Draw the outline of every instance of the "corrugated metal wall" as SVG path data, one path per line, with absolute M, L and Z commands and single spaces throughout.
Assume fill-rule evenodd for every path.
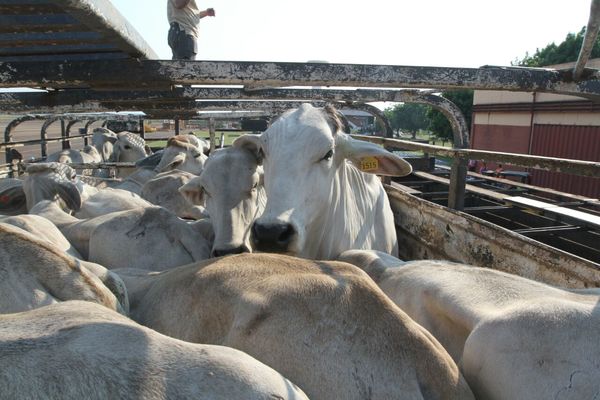
M 545 156 L 592 161 L 600 161 L 600 126 L 586 126 L 543 124 L 534 124 L 531 148 L 531 154 Z M 523 126 L 474 124 L 471 139 L 471 147 L 477 149 L 525 154 L 529 154 L 530 128 Z M 569 174 L 535 170 L 531 169 L 531 184 L 570 193 L 596 198 L 600 198 L 600 178 L 590 178 Z M 489 169 L 497 168 L 495 163 L 486 163 Z M 522 170 L 522 168 L 510 166 L 509 169 Z
M 473 133 L 471 139 L 471 147 L 475 149 L 508 152 L 524 154 L 528 154 L 529 144 L 529 134 L 530 128 L 523 126 L 517 126 L 478 124 L 473 125 Z
M 474 124 L 472 129 L 471 142 L 471 148 L 475 149 L 524 154 L 528 154 L 530 129 L 529 127 L 521 126 L 494 125 L 490 124 Z M 495 169 L 498 165 L 493 162 L 487 162 L 485 166 L 489 169 Z M 524 168 L 514 166 L 509 168 L 512 170 L 524 170 Z M 480 163 L 478 163 L 478 170 Z
M 556 125 L 534 124 L 531 154 L 545 156 L 592 161 L 600 161 L 600 126 L 594 126 Z M 591 178 L 568 174 L 536 170 L 531 170 L 532 176 L 531 184 L 551 188 L 561 191 L 596 198 L 600 198 L 600 178 Z

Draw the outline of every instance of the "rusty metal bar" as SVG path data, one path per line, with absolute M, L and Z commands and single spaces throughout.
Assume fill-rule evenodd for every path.
M 159 60 L 129 60 L 107 60 L 55 62 L 51 61 L 43 63 L 23 61 L 5 62 L 0 65 L 1 87 L 39 86 L 59 88 L 85 85 L 94 88 L 142 88 L 146 89 L 159 88 L 165 89 L 174 85 L 242 85 L 249 89 L 260 87 L 326 86 L 388 88 L 415 88 L 470 89 L 548 92 L 600 99 L 599 74 L 593 73 L 577 82 L 572 81 L 571 71 L 558 71 L 550 69 L 517 67 L 489 66 L 478 68 L 435 67 L 351 64 L 209 61 Z
M 50 125 L 55 122 L 61 120 L 61 128 L 64 124 L 64 120 L 62 116 L 51 116 L 46 119 L 41 128 L 41 133 L 40 131 L 41 139 L 40 143 L 41 147 L 41 157 L 44 158 L 47 156 L 47 147 L 48 139 L 47 130 Z M 64 141 L 63 129 L 61 129 L 61 137 Z
M 139 121 L 140 127 L 140 137 L 143 139 L 145 139 L 145 130 L 144 119 L 142 118 L 141 117 Z
M 102 162 L 100 163 L 68 163 L 69 166 L 75 169 L 102 169 L 123 168 L 136 168 L 135 163 L 131 162 Z M 27 165 L 27 163 L 24 164 Z
M 600 0 L 592 0 L 591 3 L 589 20 L 586 28 L 585 35 L 578 57 L 577 61 L 573 70 L 573 78 L 575 81 L 579 81 L 583 74 L 587 62 L 590 56 L 600 29 Z
M 43 140 L 37 139 L 22 141 L 17 141 L 6 143 L 0 143 L 0 150 L 4 148 L 5 149 L 9 149 L 15 147 L 21 147 L 30 145 L 41 144 Z M 47 143 L 52 143 L 61 142 L 64 140 L 61 136 L 60 138 L 48 138 L 44 140 Z M 78 137 L 88 138 L 93 136 L 92 134 L 83 135 Z
M 93 119 L 89 119 L 86 123 L 84 127 L 85 131 L 84 144 L 84 146 L 87 146 L 89 143 L 88 135 L 89 131 L 89 128 L 93 123 L 98 121 L 98 119 L 94 118 Z
M 485 161 L 497 161 L 508 164 L 549 171 L 568 173 L 585 176 L 600 178 L 600 162 L 585 161 L 568 159 L 530 155 L 479 150 L 447 148 L 439 146 L 417 143 L 403 140 L 357 135 L 351 135 L 355 138 L 385 145 L 393 148 L 407 150 L 420 150 L 447 157 L 458 158 L 465 160 L 471 159 Z
M 214 118 L 209 118 L 208 127 L 209 125 L 210 145 L 210 152 L 212 153 L 215 149 L 215 125 Z
M 12 161 L 12 155 L 11 148 L 8 144 L 12 141 L 12 131 L 20 124 L 24 122 L 33 120 L 38 119 L 37 116 L 30 115 L 26 115 L 15 119 L 8 123 L 5 128 L 4 137 L 4 145 L 6 146 L 5 151 L 6 163 L 11 165 Z
M 70 143 L 68 139 L 68 138 L 70 134 L 69 133 L 71 126 L 78 120 L 75 120 L 69 121 L 67 125 L 65 127 L 65 120 L 61 119 L 61 138 L 63 139 L 62 144 L 62 149 L 70 149 Z
M 234 120 L 242 118 L 270 117 L 271 117 L 279 113 L 271 111 L 263 111 L 251 112 L 232 111 L 230 112 L 208 112 L 195 114 L 191 119 L 198 120 L 214 119 L 215 120 Z
M 135 104 L 137 108 L 142 109 L 152 106 L 211 99 L 234 100 L 312 100 L 354 102 L 368 102 L 379 101 L 404 102 L 408 98 L 424 92 L 411 89 L 401 90 L 379 89 L 356 89 L 352 90 L 326 89 L 268 89 L 252 91 L 247 91 L 241 88 L 223 88 L 215 87 L 207 88 L 185 87 L 176 87 L 172 89 L 160 91 L 145 90 L 100 91 L 77 89 L 47 92 L 25 93 L 0 93 L 0 108 L 5 112 L 16 112 L 20 113 L 33 112 L 71 113 L 113 111 L 106 104 L 118 105 L 122 109 Z
M 101 32 L 104 40 L 112 42 L 124 52 L 133 57 L 140 58 L 158 59 L 157 55 L 150 47 L 133 27 L 118 11 L 108 0 L 52 0 L 52 2 L 67 12 L 93 30 Z

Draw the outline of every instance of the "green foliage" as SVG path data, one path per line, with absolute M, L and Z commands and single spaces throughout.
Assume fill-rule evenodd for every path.
M 453 91 L 443 91 L 441 95 L 451 101 L 459 107 L 466 119 L 467 127 L 471 126 L 473 100 L 473 90 L 457 90 Z M 428 128 L 436 138 L 453 140 L 453 134 L 451 126 L 447 118 L 440 112 L 432 108 L 430 108 L 427 113 L 427 117 L 429 120 Z
M 391 108 L 384 110 L 384 113 L 390 122 L 392 128 L 396 133 L 399 130 L 404 130 L 412 133 L 414 137 L 419 129 L 426 129 L 428 125 L 428 120 L 426 115 L 428 107 L 420 104 L 408 103 L 403 104 L 398 104 Z
M 569 33 L 563 42 L 559 44 L 551 43 L 541 49 L 537 49 L 533 55 L 526 54 L 521 60 L 517 59 L 510 64 L 514 65 L 532 67 L 539 67 L 576 61 L 585 35 L 585 26 L 577 34 Z M 590 58 L 595 58 L 600 57 L 600 35 L 596 40 L 590 56 Z

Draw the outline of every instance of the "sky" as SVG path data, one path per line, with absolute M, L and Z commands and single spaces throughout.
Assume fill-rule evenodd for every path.
M 212 7 L 216 12 L 216 18 L 207 17 L 201 20 L 197 60 L 301 62 L 320 61 L 335 63 L 468 67 L 488 65 L 505 65 L 552 42 L 561 43 L 569 32 L 578 32 L 588 21 L 590 0 L 504 0 L 500 1 L 478 0 L 373 0 L 369 1 L 349 0 L 305 0 L 301 2 L 280 0 L 196 0 L 201 9 Z M 112 0 L 113 4 L 162 59 L 171 59 L 171 53 L 166 41 L 168 28 L 166 13 L 166 0 Z

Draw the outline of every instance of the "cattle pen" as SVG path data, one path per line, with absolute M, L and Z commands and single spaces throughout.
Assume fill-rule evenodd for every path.
M 229 118 L 269 116 L 304 102 L 365 110 L 386 121 L 381 111 L 367 103 L 381 101 L 426 104 L 441 111 L 450 121 L 454 134 L 453 148 L 448 148 L 394 139 L 388 123 L 385 137 L 358 137 L 396 150 L 415 150 L 452 159 L 447 175 L 419 173 L 411 176 L 446 187 L 447 199 L 438 205 L 405 182 L 388 180 L 386 187 L 395 217 L 401 257 L 408 259 L 440 258 L 503 270 L 543 282 L 568 287 L 600 287 L 600 201 L 518 184 L 519 193 L 503 194 L 471 184 L 469 178 L 482 178 L 467 174 L 467 160 L 495 161 L 522 167 L 600 178 L 600 162 L 476 150 L 470 149 L 469 128 L 459 108 L 438 94 L 441 89 L 480 89 L 565 94 L 600 103 L 600 71 L 585 67 L 600 26 L 600 0 L 593 0 L 585 39 L 575 69 L 564 70 L 502 66 L 486 66 L 477 68 L 311 63 L 158 60 L 154 52 L 107 0 L 26 1 L 0 0 L 0 28 L 4 45 L 0 50 L 0 88 L 28 87 L 38 91 L 0 93 L 0 113 L 15 115 L 15 119 L 6 127 L 0 148 L 5 152 L 6 163 L 1 167 L 11 176 L 18 176 L 26 161 L 16 157 L 21 146 L 40 146 L 40 160 L 46 156 L 48 143 L 59 142 L 67 149 L 72 138 L 88 139 L 87 129 L 92 122 L 116 119 L 139 119 L 143 129 L 143 119 L 174 119 L 179 134 L 179 120 L 208 119 L 214 136 L 214 121 L 227 113 Z M 33 119 L 45 120 L 39 140 L 16 140 L 18 124 Z M 53 122 L 61 122 L 61 138 L 48 138 L 45 130 Z M 515 230 L 498 224 L 498 219 L 530 220 Z M 73 136 L 70 129 L 76 121 L 86 126 Z M 77 168 L 101 167 L 110 168 L 116 165 L 73 165 Z M 472 205 L 474 193 L 486 200 Z M 553 238 L 548 244 L 537 238 Z

